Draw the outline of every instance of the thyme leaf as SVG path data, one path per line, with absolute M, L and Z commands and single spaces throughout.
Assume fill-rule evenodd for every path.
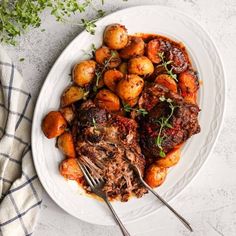
M 173 105 L 173 103 L 172 99 L 168 98 L 167 99 L 163 96 L 162 96 L 158 99 L 162 102 L 167 102 L 169 106 L 170 110 L 170 114 L 166 117 L 163 116 L 159 118 L 156 122 L 160 127 L 156 140 L 155 139 L 156 144 L 160 151 L 159 150 L 159 154 L 161 157 L 165 157 L 166 155 L 164 151 L 163 150 L 162 144 L 164 140 L 165 137 L 162 135 L 162 131 L 166 128 L 172 128 L 172 126 L 169 122 L 174 113 L 175 110 L 178 106 Z
M 158 53 L 158 55 L 160 58 L 162 63 L 160 63 L 162 64 L 157 66 L 163 66 L 165 69 L 168 75 L 172 78 L 177 82 L 178 82 L 177 75 L 173 73 L 173 68 L 169 69 L 168 66 L 168 65 L 172 63 L 172 61 L 165 61 L 165 59 L 164 52 L 160 52 L 162 53 Z
M 144 109 L 140 108 L 142 109 L 134 108 L 133 108 L 128 104 L 124 104 L 123 107 L 124 105 L 124 110 L 128 113 L 132 112 L 130 111 L 135 111 L 139 114 L 143 114 L 141 115 L 144 116 L 148 114 L 148 112 Z

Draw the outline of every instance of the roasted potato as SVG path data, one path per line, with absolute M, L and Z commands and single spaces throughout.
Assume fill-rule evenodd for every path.
M 144 80 L 140 77 L 138 75 L 130 74 L 131 75 L 126 75 L 126 77 L 121 80 L 120 81 L 117 86 L 116 90 L 118 95 L 123 101 L 127 101 L 132 100 L 138 97 L 142 91 L 142 90 L 144 86 Z
M 123 62 L 119 65 L 118 70 L 124 74 L 127 74 L 128 72 L 128 64 L 125 62 Z
M 196 104 L 197 103 L 196 99 L 197 101 L 197 92 L 193 93 L 189 93 L 184 96 L 184 98 L 185 102 L 193 104 Z
M 120 101 L 117 95 L 110 91 L 111 90 L 105 89 L 101 89 L 97 94 L 94 101 L 97 106 L 101 108 L 106 109 L 109 111 L 118 111 L 120 108 Z
M 156 164 L 160 167 L 164 167 L 166 168 L 176 165 L 180 159 L 180 152 L 181 154 L 180 148 L 175 148 L 170 152 L 163 158 L 158 159 L 155 163 Z
M 62 134 L 65 130 L 67 126 L 67 125 L 66 121 L 62 115 L 59 111 L 51 111 L 45 116 L 42 122 L 42 130 L 46 137 L 50 139 L 58 136 Z
M 70 123 L 72 122 L 75 116 L 75 114 L 72 108 L 73 107 L 63 107 L 65 108 L 61 108 L 60 111 L 67 122 Z
M 140 56 L 133 58 L 129 60 L 128 65 L 128 73 L 131 74 L 144 75 L 149 75 L 153 73 L 154 69 L 154 67 L 152 63 L 147 57 L 143 56 Z
M 72 135 L 70 132 L 64 132 L 63 134 L 58 137 L 57 141 L 57 145 L 58 147 L 62 152 L 64 154 L 67 156 L 72 157 L 74 158 L 76 155 L 75 148 Z
M 84 97 L 84 90 L 81 88 L 76 86 L 72 86 L 68 88 L 67 88 L 63 94 L 62 93 L 61 102 L 61 106 L 64 107 L 69 105 L 80 100 Z
M 198 79 L 196 75 L 193 71 L 189 70 L 179 73 L 178 82 L 179 80 L 178 85 L 181 91 L 183 96 L 186 96 L 187 94 L 191 94 L 195 93 L 198 89 L 199 87 L 199 83 Z
M 129 42 L 125 48 L 121 49 L 119 54 L 122 59 L 129 59 L 136 56 L 140 56 L 144 54 L 145 43 L 144 42 L 141 38 L 133 36 L 132 35 Z
M 124 25 L 116 24 L 110 24 L 112 25 L 108 25 L 105 29 L 103 37 L 104 43 L 111 49 L 116 49 L 116 50 L 124 48 L 128 42 L 128 37 L 127 30 Z
M 166 74 L 161 74 L 157 76 L 155 80 L 155 83 L 157 83 L 164 86 L 165 87 L 169 89 L 169 90 L 174 92 L 177 93 L 177 85 L 174 79 L 170 76 Z
M 83 61 L 78 64 L 75 65 L 72 72 L 72 77 L 75 83 L 80 86 L 83 87 L 84 87 L 90 83 L 93 79 L 95 77 L 96 63 L 95 61 L 91 60 L 85 60 L 87 61 Z
M 117 51 L 109 49 L 108 47 L 104 46 L 101 47 L 95 51 L 95 59 L 98 64 L 103 65 L 107 62 L 109 61 L 108 66 L 106 67 L 113 68 L 120 66 L 121 60 Z
M 155 164 L 151 164 L 148 168 L 145 173 L 145 175 L 144 179 L 147 184 L 151 187 L 154 188 L 160 186 L 165 180 L 167 173 L 167 169 L 163 167 L 159 167 L 159 166 Z
M 64 160 L 60 163 L 59 170 L 62 176 L 66 178 L 66 179 L 75 180 L 79 180 L 82 176 L 83 178 L 83 174 L 80 168 L 77 163 L 76 159 L 74 158 L 69 158 Z
M 129 105 L 130 107 L 134 107 L 137 103 L 138 101 L 138 97 L 135 98 L 130 100 L 124 100 L 123 103 Z
M 103 79 L 105 84 L 110 90 L 115 91 L 116 89 L 116 87 L 119 81 L 123 78 L 123 74 L 120 71 L 116 70 L 109 70 L 105 72 L 104 75 Z

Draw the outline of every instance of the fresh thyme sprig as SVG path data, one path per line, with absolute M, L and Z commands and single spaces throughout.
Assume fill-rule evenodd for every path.
M 132 108 L 129 104 L 124 104 L 123 106 L 125 111 L 128 113 L 132 112 L 130 111 L 135 111 L 139 114 L 143 114 L 141 115 L 144 116 L 148 114 L 148 113 L 145 109 L 139 108 L 141 109 L 136 108 Z
M 96 79 L 96 80 L 95 84 L 93 88 L 93 91 L 96 92 L 97 90 L 97 88 L 99 84 L 100 79 L 101 79 L 103 74 L 109 66 L 109 65 L 111 61 L 116 55 L 115 51 L 111 50 L 111 55 L 108 59 L 107 58 L 104 62 L 102 69 L 98 70 L 97 69 L 95 73 Z
M 96 26 L 95 22 L 100 18 L 104 16 L 105 12 L 103 10 L 93 7 L 93 0 L 66 0 L 62 1 L 56 0 L 36 0 L 32 1 L 28 0 L 21 1 L 23 0 L 0 0 L 0 41 L 3 42 L 14 45 L 16 45 L 16 38 L 21 35 L 25 32 L 31 27 L 35 28 L 41 26 L 41 13 L 47 9 L 49 10 L 51 14 L 55 17 L 57 21 L 64 22 L 68 22 L 67 18 L 77 13 L 81 13 L 86 12 L 87 8 L 91 6 L 97 13 L 96 18 L 91 20 L 83 19 L 81 21 L 78 25 L 86 29 L 87 32 L 94 34 Z M 105 2 L 101 0 L 102 4 Z
M 94 43 L 92 44 L 91 45 L 91 50 L 92 51 L 88 52 L 87 51 L 82 49 L 82 51 L 84 54 L 84 55 L 89 57 L 89 58 L 93 57 L 97 48 L 96 47 Z
M 166 155 L 164 151 L 163 150 L 162 144 L 164 140 L 164 138 L 166 137 L 162 136 L 162 132 L 164 128 L 172 128 L 172 126 L 169 122 L 169 121 L 173 115 L 174 111 L 178 106 L 174 106 L 173 103 L 172 99 L 168 98 L 167 99 L 163 96 L 158 99 L 162 102 L 167 102 L 169 106 L 170 110 L 170 114 L 166 117 L 161 117 L 155 122 L 157 123 L 161 126 L 160 127 L 157 138 L 156 139 L 156 144 L 160 150 L 159 153 L 159 154 L 161 157 L 165 157 Z
M 95 132 L 98 128 L 97 123 L 95 118 L 92 118 L 92 121 Z
M 158 67 L 161 66 L 163 66 L 165 69 L 168 75 L 172 78 L 177 82 L 178 82 L 177 75 L 173 73 L 173 68 L 169 69 L 168 66 L 168 65 L 172 63 L 172 61 L 165 61 L 165 59 L 164 52 L 160 52 L 162 53 L 158 53 L 159 58 L 160 57 L 162 64 L 158 65 Z

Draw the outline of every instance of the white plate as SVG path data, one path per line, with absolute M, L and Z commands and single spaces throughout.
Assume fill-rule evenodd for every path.
M 102 34 L 105 26 L 112 23 L 120 23 L 126 26 L 130 34 L 140 32 L 155 33 L 167 36 L 184 43 L 203 82 L 199 94 L 199 102 L 201 110 L 200 117 L 201 133 L 196 135 L 189 140 L 183 149 L 181 160 L 176 167 L 172 168 L 164 184 L 156 191 L 168 201 L 169 201 L 184 189 L 197 173 L 207 158 L 212 149 L 218 135 L 222 121 L 224 111 L 225 97 L 225 87 L 224 74 L 222 64 L 214 44 L 207 34 L 197 23 L 187 16 L 173 9 L 155 5 L 151 5 L 128 8 L 114 13 L 105 17 L 98 22 L 95 37 L 85 32 L 83 32 L 71 42 L 58 59 L 52 68 L 40 92 L 35 110 L 32 131 L 32 147 L 35 166 L 39 177 L 45 189 L 54 201 L 67 212 L 80 219 L 91 223 L 103 225 L 113 225 L 114 221 L 108 209 L 103 203 L 84 195 L 76 184 L 67 181 L 59 175 L 58 166 L 63 158 L 62 154 L 55 147 L 55 139 L 51 140 L 46 139 L 41 130 L 41 122 L 46 113 L 52 110 L 57 110 L 59 106 L 60 95 L 64 89 L 70 82 L 70 77 L 71 67 L 77 62 L 84 59 L 84 50 L 90 51 L 91 45 L 94 42 L 96 46 L 100 46 L 102 41 Z M 127 223 L 138 219 L 156 211 L 161 205 L 150 193 L 139 199 L 133 198 L 129 202 L 125 203 L 116 202 L 113 204 L 122 221 Z

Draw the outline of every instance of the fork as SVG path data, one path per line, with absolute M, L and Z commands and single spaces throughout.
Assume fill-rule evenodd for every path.
M 158 194 L 143 180 L 142 175 L 138 167 L 130 163 L 130 167 L 132 168 L 139 178 L 140 182 L 152 193 L 166 206 L 168 206 L 166 207 L 176 215 L 179 220 L 183 223 L 186 228 L 192 232 L 193 232 L 193 230 L 189 223 L 178 213 L 177 214 L 176 210 L 171 207 L 162 197 Z
M 117 223 L 120 228 L 123 235 L 126 236 L 130 236 L 129 232 L 127 230 L 119 218 L 110 202 L 109 201 L 106 195 L 102 189 L 105 183 L 103 179 L 104 178 L 95 178 L 91 175 L 89 170 L 88 170 L 87 166 L 82 163 L 78 160 L 77 161 L 77 162 L 87 182 L 91 188 L 92 192 L 96 193 L 95 194 L 103 199 L 111 211 Z

